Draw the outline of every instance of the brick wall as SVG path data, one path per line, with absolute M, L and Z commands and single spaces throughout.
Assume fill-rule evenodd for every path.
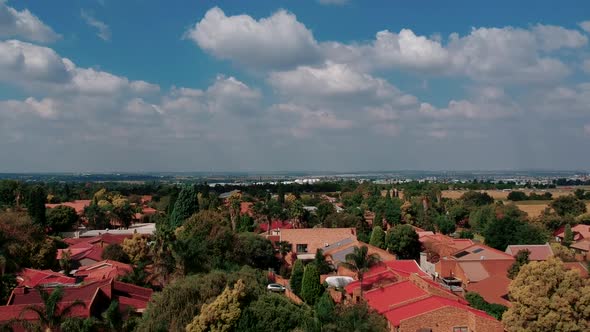
M 392 332 L 396 331 L 403 332 L 414 332 L 422 328 L 429 328 L 434 332 L 453 332 L 453 327 L 468 327 L 469 331 L 484 332 L 500 332 L 504 331 L 501 322 L 481 317 L 467 311 L 452 307 L 446 307 L 422 315 L 404 320 L 400 322 L 399 329 L 391 328 Z

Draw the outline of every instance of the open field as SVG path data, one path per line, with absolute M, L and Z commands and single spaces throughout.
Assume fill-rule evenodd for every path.
M 575 189 L 567 187 L 569 188 L 561 188 L 542 190 L 520 189 L 516 190 L 524 192 L 528 195 L 532 192 L 539 194 L 541 194 L 547 191 L 551 193 L 554 198 L 561 196 L 572 195 Z M 508 195 L 511 191 L 497 190 L 483 190 L 480 192 L 485 192 L 496 200 L 506 200 Z M 457 199 L 461 197 L 468 190 L 444 190 L 442 193 L 443 197 L 446 198 Z
M 525 202 L 520 202 L 516 203 L 519 209 L 520 209 L 525 212 L 532 218 L 539 216 L 544 210 L 548 205 L 548 201 L 523 201 Z M 586 206 L 588 211 L 590 211 L 590 202 L 586 202 Z

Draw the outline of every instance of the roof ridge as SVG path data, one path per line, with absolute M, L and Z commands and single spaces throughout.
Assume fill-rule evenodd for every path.
M 426 294 L 403 301 L 389 306 L 387 310 L 387 311 L 395 309 L 400 307 L 405 306 L 412 303 L 418 302 L 423 300 L 434 296 L 433 294 L 427 293 Z

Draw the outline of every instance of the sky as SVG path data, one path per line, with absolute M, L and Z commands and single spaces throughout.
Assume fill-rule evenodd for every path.
M 0 172 L 305 171 L 451 170 L 590 169 L 590 1 L 449 1 L 271 0 L 267 1 L 131 0 L 0 0 Z

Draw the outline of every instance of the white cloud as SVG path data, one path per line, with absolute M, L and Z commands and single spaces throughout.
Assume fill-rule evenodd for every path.
M 226 16 L 222 10 L 216 7 L 209 10 L 201 20 L 185 33 L 185 37 L 193 41 L 204 50 L 219 58 L 224 59 L 250 67 L 259 68 L 284 68 L 317 61 L 319 57 L 317 44 L 310 30 L 298 21 L 294 15 L 283 10 L 278 11 L 269 17 L 256 20 L 247 15 Z
M 41 20 L 26 9 L 19 11 L 9 6 L 2 0 L 0 0 L 0 37 L 5 38 L 13 38 L 17 37 L 32 41 L 41 42 L 51 42 L 60 38 L 61 36 L 53 31 L 52 28 L 43 23 Z
M 534 34 L 541 49 L 548 51 L 564 48 L 579 48 L 585 46 L 588 42 L 587 37 L 575 30 L 569 30 L 559 26 L 545 25 L 537 24 L 532 29 L 533 34 Z
M 582 29 L 583 30 L 588 33 L 590 33 L 590 21 L 583 21 L 578 24 Z
M 82 18 L 88 25 L 97 29 L 97 36 L 102 39 L 106 41 L 110 41 L 111 39 L 111 31 L 109 26 L 103 22 L 97 19 L 85 11 L 81 9 L 81 16 Z

